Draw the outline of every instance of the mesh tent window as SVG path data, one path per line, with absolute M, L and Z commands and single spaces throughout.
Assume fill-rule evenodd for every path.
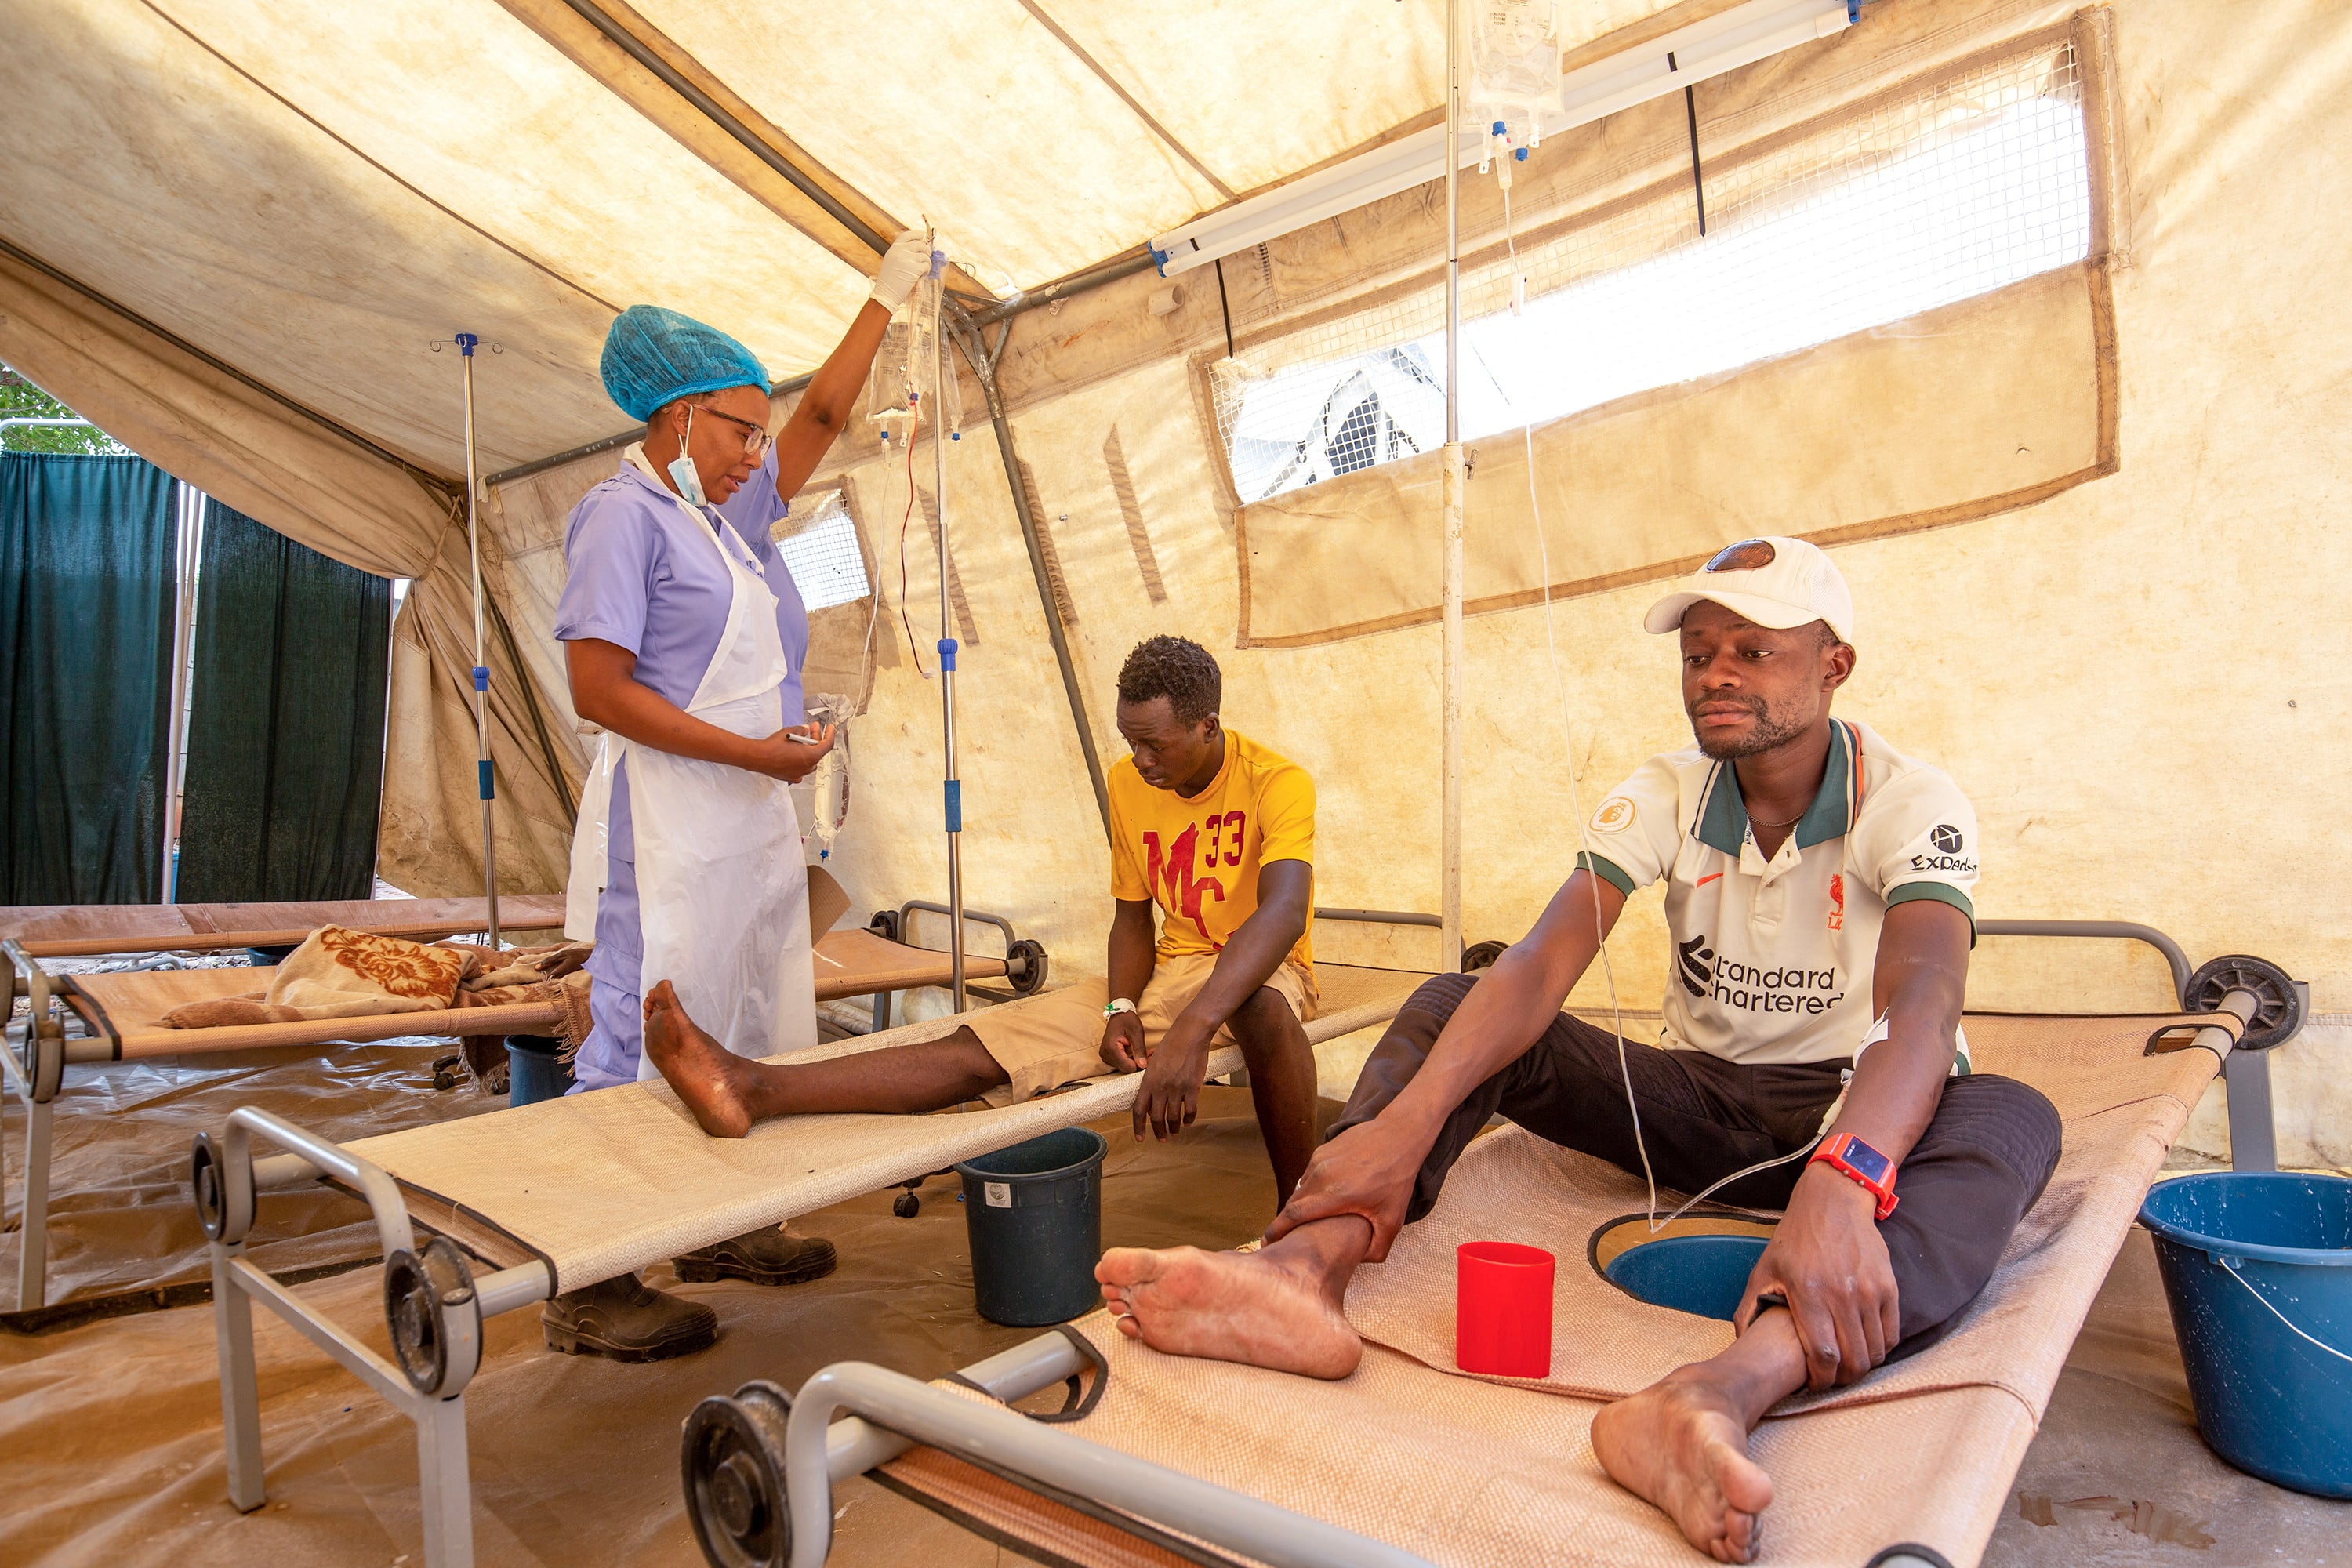
M 772 535 L 810 614 L 866 597 L 871 590 L 855 523 L 840 489 L 835 489 L 815 497 L 795 499 L 786 518 L 776 523 Z
M 2081 59 L 2072 41 L 2005 49 L 1917 89 L 1886 96 L 1706 169 L 1708 234 L 1699 238 L 1687 176 L 1633 200 L 1532 224 L 1463 268 L 1463 431 L 1465 440 L 1573 413 L 1632 394 L 1724 372 L 1965 300 L 2083 259 L 2094 243 L 2094 198 Z M 1236 497 L 1245 504 L 1436 447 L 1444 439 L 1443 279 L 1433 270 L 1367 298 L 1293 317 L 1211 372 L 1211 399 Z M 1510 310 L 1515 277 L 1526 276 L 1524 311 Z

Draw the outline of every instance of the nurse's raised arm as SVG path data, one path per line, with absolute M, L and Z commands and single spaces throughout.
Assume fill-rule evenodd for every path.
M 741 592 L 754 593 L 773 614 L 776 602 L 758 578 L 759 564 L 712 510 L 739 492 L 773 453 L 776 495 L 796 494 L 845 426 L 890 317 L 930 267 L 929 242 L 911 231 L 899 236 L 880 261 L 873 291 L 777 435 L 770 436 L 770 384 L 764 367 L 740 342 L 688 316 L 653 306 L 631 307 L 609 331 L 600 367 L 606 389 L 626 414 L 647 421 L 645 440 L 628 449 L 616 487 L 600 487 L 575 510 L 566 540 L 568 579 L 557 617 L 574 709 L 580 717 L 631 742 L 666 752 L 797 783 L 812 772 L 835 738 L 830 726 L 793 725 L 751 737 L 698 716 L 702 704 L 689 699 L 738 634 Z M 676 537 L 671 512 L 708 526 L 710 549 L 693 542 L 698 528 Z M 751 655 L 756 664 L 771 658 L 781 681 L 798 655 L 771 649 Z
M 842 342 L 815 374 L 775 439 L 778 494 L 788 499 L 801 489 L 846 425 L 890 318 L 930 268 L 930 245 L 922 235 L 910 231 L 898 235 L 880 261 L 872 294 L 852 322 Z

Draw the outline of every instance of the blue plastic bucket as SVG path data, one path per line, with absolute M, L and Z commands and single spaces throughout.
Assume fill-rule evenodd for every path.
M 2352 1498 L 2352 1179 L 2293 1173 L 2214 1173 L 2168 1180 L 2150 1191 L 2138 1217 L 2155 1236 L 2158 1256 L 2200 1431 L 2216 1454 L 2242 1470 L 2298 1491 L 2329 1498 Z
M 1641 1300 L 1655 1305 L 1728 1321 L 1737 1310 L 1749 1276 L 1768 1242 L 1762 1237 L 1741 1235 L 1685 1234 L 1665 1236 L 1631 1247 L 1612 1258 L 1602 1270 L 1606 1278 Z
M 561 1042 L 555 1038 L 518 1035 L 506 1037 L 509 1066 L 509 1107 L 516 1107 L 559 1098 L 568 1092 L 574 1080 L 571 1067 L 560 1059 Z
M 1041 1326 L 1068 1321 L 1100 1304 L 1094 1268 L 1100 1256 L 1101 1166 L 1108 1150 L 1105 1139 L 1088 1128 L 1065 1128 L 955 1165 L 962 1186 L 977 1310 L 991 1321 L 1010 1326 Z

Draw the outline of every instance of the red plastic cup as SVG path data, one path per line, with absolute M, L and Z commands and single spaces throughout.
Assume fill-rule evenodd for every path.
M 1505 1242 L 1482 1241 L 1461 1244 L 1457 1249 L 1456 1363 L 1465 1373 L 1526 1378 L 1546 1378 L 1550 1371 L 1555 1256 L 1542 1248 Z

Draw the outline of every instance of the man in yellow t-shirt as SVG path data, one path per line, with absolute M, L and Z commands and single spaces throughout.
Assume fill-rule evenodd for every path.
M 937 1040 L 803 1064 L 736 1058 L 687 1020 L 666 982 L 646 994 L 646 1052 L 709 1134 L 739 1137 L 766 1116 L 817 1112 L 933 1110 L 976 1098 L 1003 1106 L 1111 1069 L 1143 1072 L 1133 1110 L 1135 1133 L 1168 1138 L 1194 1120 L 1211 1050 L 1227 1043 L 1241 1047 L 1281 1202 L 1286 1202 L 1315 1148 L 1316 1063 L 1303 1027 L 1317 1005 L 1310 942 L 1315 788 L 1306 770 L 1220 723 L 1221 670 L 1206 649 L 1182 637 L 1152 637 L 1130 652 L 1118 679 L 1118 726 L 1133 751 L 1109 773 L 1114 910 L 1105 982 L 1083 982 L 1009 1007 L 980 1010 Z

